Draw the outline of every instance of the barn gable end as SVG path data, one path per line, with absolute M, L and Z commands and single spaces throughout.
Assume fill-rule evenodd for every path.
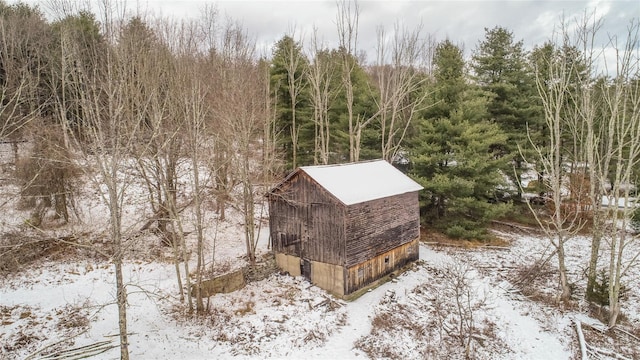
M 347 295 L 418 258 L 419 219 L 418 192 L 422 187 L 383 160 L 340 165 L 303 167 L 294 171 L 268 193 L 269 203 L 271 240 L 278 264 L 284 270 L 295 276 L 303 275 L 313 283 L 339 296 Z

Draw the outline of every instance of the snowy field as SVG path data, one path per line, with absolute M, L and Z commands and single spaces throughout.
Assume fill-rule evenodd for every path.
M 186 316 L 178 299 L 173 264 L 159 259 L 132 258 L 124 268 L 128 280 L 130 348 L 132 359 L 211 359 L 215 358 L 350 359 L 377 358 L 404 359 L 433 358 L 464 358 L 466 354 L 457 324 L 462 315 L 472 315 L 473 335 L 468 348 L 471 359 L 576 359 L 579 353 L 573 319 L 577 317 L 587 323 L 597 323 L 578 304 L 575 308 L 562 310 L 542 301 L 534 301 L 524 295 L 508 279 L 515 279 L 518 269 L 543 257 L 547 247 L 544 240 L 523 234 L 501 233 L 511 244 L 508 248 L 478 249 L 421 245 L 420 261 L 400 276 L 350 302 L 336 299 L 302 279 L 274 273 L 265 280 L 250 283 L 243 289 L 230 294 L 219 294 L 210 298 L 210 315 L 200 318 Z M 76 348 L 104 350 L 95 359 L 114 359 L 119 358 L 113 269 L 108 263 L 74 254 L 54 261 L 42 261 L 9 276 L 0 282 L 0 335 L 1 357 L 9 359 L 34 358 L 54 358 L 45 355 Z M 623 310 L 631 327 L 638 328 L 638 271 L 634 269 L 627 278 L 627 286 L 631 289 Z M 587 239 L 578 238 L 570 242 L 570 271 L 576 282 L 580 281 L 582 269 L 576 267 L 588 249 Z M 463 273 L 470 305 L 465 313 L 458 311 L 452 299 L 452 279 Z M 228 262 L 243 263 L 241 238 L 219 236 L 236 244 L 221 244 Z M 620 339 L 623 345 L 607 344 L 623 358 L 633 358 L 639 351 L 637 340 Z M 555 277 L 542 277 L 539 292 L 554 295 Z M 266 253 L 266 242 L 262 241 L 261 252 Z
M 575 301 L 567 309 L 556 305 L 557 286 L 554 257 L 546 265 L 534 267 L 535 262 L 550 257 L 549 243 L 533 231 L 508 229 L 496 234 L 508 244 L 503 247 L 469 248 L 422 243 L 420 247 L 420 260 L 399 276 L 350 302 L 337 299 L 302 279 L 274 272 L 262 280 L 248 283 L 246 287 L 233 293 L 215 295 L 204 301 L 210 312 L 204 317 L 189 316 L 179 298 L 172 252 L 152 234 L 135 232 L 150 215 L 145 209 L 145 192 L 133 186 L 124 215 L 126 233 L 135 233 L 124 267 L 128 293 L 129 348 L 132 359 L 425 359 L 580 359 L 575 320 L 581 323 L 591 350 L 591 359 L 640 359 L 640 268 L 634 263 L 623 279 L 627 292 L 623 301 L 624 318 L 620 330 L 606 330 L 597 318 L 597 309 L 591 309 L 582 301 L 589 244 L 588 238 L 577 237 L 567 244 L 570 281 L 576 285 Z M 0 281 L 0 359 L 78 359 L 88 354 L 94 359 L 119 359 L 114 267 L 96 251 L 109 244 L 105 233 L 107 214 L 96 193 L 86 189 L 80 196 L 81 220 L 66 226 L 49 225 L 45 235 L 24 225 L 30 213 L 19 208 L 15 186 L 5 183 L 0 185 L 5 196 L 0 224 L 3 241 L 12 238 L 59 237 L 68 233 L 77 234 L 79 242 L 89 248 L 61 245 L 48 249 L 45 256 L 4 274 Z M 219 274 L 247 266 L 241 216 L 236 208 L 229 206 L 225 221 L 218 221 L 210 203 L 206 212 L 208 226 L 206 230 L 208 268 L 215 261 L 213 272 Z M 259 259 L 268 258 L 267 239 L 268 229 L 263 224 L 259 245 Z M 640 252 L 640 244 L 634 243 L 628 248 L 629 261 Z M 187 239 L 193 251 L 195 239 L 191 234 Z M 195 269 L 195 259 L 192 255 L 189 268 Z M 182 215 L 188 220 L 192 215 L 187 209 Z M 605 265 L 607 254 L 605 249 L 601 266 Z

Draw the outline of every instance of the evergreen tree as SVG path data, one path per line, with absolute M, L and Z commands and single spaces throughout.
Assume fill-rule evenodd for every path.
M 462 49 L 452 43 L 448 39 L 437 45 L 433 62 L 435 68 L 434 77 L 438 85 L 436 96 L 438 97 L 438 102 L 434 108 L 430 111 L 430 115 L 449 116 L 451 111 L 459 105 L 462 97 L 462 93 L 466 87 L 464 69 L 465 64 L 463 58 Z
M 270 86 L 276 105 L 276 124 L 278 136 L 278 142 L 287 162 L 287 168 L 291 169 L 301 165 L 309 165 L 313 163 L 314 143 L 314 127 L 308 81 L 306 74 L 310 63 L 302 51 L 302 45 L 289 36 L 285 36 L 274 45 L 270 77 Z
M 414 143 L 411 154 L 411 175 L 426 188 L 421 195 L 421 210 L 423 221 L 443 231 L 451 237 L 482 239 L 486 237 L 486 227 L 490 220 L 503 214 L 509 206 L 502 204 L 496 204 L 494 200 L 504 181 L 499 169 L 504 166 L 505 161 L 496 156 L 496 152 L 505 145 L 507 137 L 498 126 L 487 121 L 489 116 L 487 109 L 489 98 L 486 93 L 465 83 L 464 64 L 461 50 L 448 40 L 438 45 L 434 56 L 436 88 L 434 101 L 438 104 L 426 112 L 425 118 L 419 126 L 419 134 Z
M 522 41 L 514 42 L 513 33 L 502 27 L 496 27 L 492 29 L 485 28 L 485 38 L 474 51 L 472 58 L 472 66 L 477 84 L 492 95 L 488 105 L 489 119 L 500 127 L 507 136 L 507 141 L 497 150 L 496 154 L 509 160 L 503 169 L 504 173 L 511 178 L 515 192 L 519 193 L 520 174 L 525 170 L 521 153 L 529 148 L 527 132 L 530 127 L 539 127 L 541 122 L 540 108 L 537 100 L 535 82 L 527 62 L 527 55 L 524 50 Z
M 332 162 L 348 162 L 350 158 L 349 126 L 348 119 L 347 99 L 344 87 L 341 82 L 340 73 L 341 63 L 345 58 L 341 53 L 341 49 L 329 51 L 332 65 L 336 68 L 333 72 L 335 77 L 332 81 L 332 86 L 335 90 L 335 95 L 330 103 L 328 115 L 331 123 L 335 125 L 331 137 Z M 349 57 L 354 64 L 351 74 L 351 81 L 353 92 L 353 112 L 359 124 L 361 124 L 373 119 L 376 111 L 375 98 L 378 95 L 369 75 L 356 59 Z M 375 121 L 369 121 L 366 125 L 362 127 L 360 142 L 359 159 L 363 160 L 380 158 L 381 154 L 379 145 L 380 137 L 379 124 Z
M 369 75 L 355 58 L 356 63 L 351 74 L 353 87 L 354 99 L 353 109 L 356 117 L 362 120 L 355 123 L 361 124 L 362 131 L 359 140 L 359 152 L 358 160 L 380 159 L 381 155 L 380 146 L 380 130 L 378 122 L 374 121 L 376 118 L 376 108 L 375 99 L 378 95 L 375 85 Z M 348 133 L 348 126 L 346 112 L 346 107 L 345 112 L 341 117 L 344 130 Z M 348 138 L 345 143 L 348 150 Z

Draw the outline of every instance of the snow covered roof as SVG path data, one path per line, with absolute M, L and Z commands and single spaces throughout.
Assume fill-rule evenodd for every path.
M 421 190 L 423 187 L 384 160 L 377 160 L 337 165 L 306 166 L 300 167 L 298 171 L 304 172 L 335 197 L 346 205 L 350 205 L 382 198 Z

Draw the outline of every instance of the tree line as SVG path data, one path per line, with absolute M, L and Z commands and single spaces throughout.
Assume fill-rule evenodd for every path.
M 127 306 L 127 284 L 122 270 L 125 254 L 135 242 L 136 233 L 147 229 L 155 232 L 173 250 L 178 292 L 189 312 L 206 312 L 200 285 L 207 263 L 204 258 L 205 231 L 205 201 L 214 197 L 219 213 L 217 219 L 224 220 L 224 210 L 231 201 L 242 209 L 245 226 L 244 241 L 249 262 L 255 263 L 260 219 L 258 206 L 267 185 L 273 183 L 276 155 L 273 149 L 269 113 L 268 64 L 256 57 L 255 47 L 239 24 L 221 21 L 214 7 L 205 8 L 200 21 L 180 22 L 146 19 L 141 16 L 125 16 L 121 4 L 105 2 L 98 17 L 91 12 L 66 8 L 75 2 L 60 2 L 63 13 L 49 23 L 38 8 L 22 4 L 9 5 L 0 1 L 0 34 L 2 38 L 0 65 L 2 139 L 14 145 L 15 176 L 21 188 L 22 206 L 33 210 L 27 223 L 34 228 L 45 228 L 46 221 L 69 222 L 76 211 L 74 199 L 82 188 L 80 181 L 91 181 L 108 210 L 108 228 L 103 230 L 108 241 L 106 249 L 94 247 L 114 264 L 121 353 L 121 358 L 128 359 Z M 150 220 L 135 230 L 123 218 L 133 184 L 145 189 Z M 193 255 L 186 243 L 187 227 L 193 230 L 197 244 Z M 187 200 L 179 196 L 178 185 L 181 178 L 186 180 Z M 17 151 L 21 139 L 29 140 L 28 155 Z M 196 257 L 196 269 L 189 269 L 189 256 Z M 194 216 L 181 215 L 187 206 Z M 190 276 L 197 273 L 195 287 Z
M 617 49 L 616 65 L 604 62 L 593 41 L 601 24 L 587 16 L 572 27 L 562 21 L 548 41 L 528 51 L 509 29 L 500 26 L 485 29 L 484 37 L 466 59 L 463 46 L 449 39 L 438 41 L 418 28 L 378 28 L 375 54 L 363 55 L 358 48 L 358 3 L 338 1 L 336 20 L 338 48 L 327 48 L 316 30 L 306 40 L 292 30 L 276 43 L 271 54 L 262 55 L 241 25 L 221 18 L 214 7 L 204 8 L 199 19 L 186 21 L 130 16 L 116 3 L 105 2 L 100 14 L 70 8 L 60 1 L 61 13 L 49 22 L 37 7 L 0 1 L 0 138 L 14 146 L 15 177 L 21 183 L 21 194 L 32 210 L 31 224 L 39 227 L 50 209 L 63 221 L 70 221 L 79 175 L 89 176 L 103 189 L 102 196 L 109 209 L 109 235 L 114 245 L 109 255 L 115 265 L 121 326 L 126 329 L 126 294 L 121 269 L 127 237 L 123 234 L 122 212 L 129 179 L 122 175 L 131 165 L 146 188 L 151 219 L 144 227 L 155 227 L 175 252 L 178 287 L 190 310 L 205 311 L 201 295 L 192 300 L 188 264 L 176 260 L 187 253 L 184 227 L 193 225 L 198 244 L 196 274 L 203 279 L 204 200 L 214 197 L 219 218 L 224 220 L 227 203 L 236 201 L 244 214 L 246 251 L 250 262 L 255 262 L 261 195 L 287 172 L 304 165 L 339 163 L 382 158 L 394 164 L 425 187 L 419 199 L 423 223 L 457 239 L 487 239 L 489 222 L 529 206 L 557 251 L 563 301 L 571 297 L 564 264 L 564 242 L 587 228 L 593 239 L 587 295 L 593 297 L 603 240 L 612 245 L 607 270 L 612 280 L 608 295 L 613 310 L 618 309 L 620 278 L 625 274 L 621 258 L 630 238 L 611 225 L 632 220 L 632 209 L 601 211 L 602 196 L 609 195 L 616 201 L 631 198 L 640 172 L 638 20 L 631 21 L 627 38 L 610 40 Z M 189 202 L 178 199 L 179 169 L 187 163 Z M 185 206 L 194 208 L 195 219 L 189 225 L 181 214 Z M 34 143 L 26 157 L 17 151 L 22 139 Z M 534 192 L 543 205 L 526 201 L 524 194 Z M 533 171 L 537 178 L 527 183 L 524 178 Z M 121 331 L 121 344 L 127 344 L 126 331 Z

